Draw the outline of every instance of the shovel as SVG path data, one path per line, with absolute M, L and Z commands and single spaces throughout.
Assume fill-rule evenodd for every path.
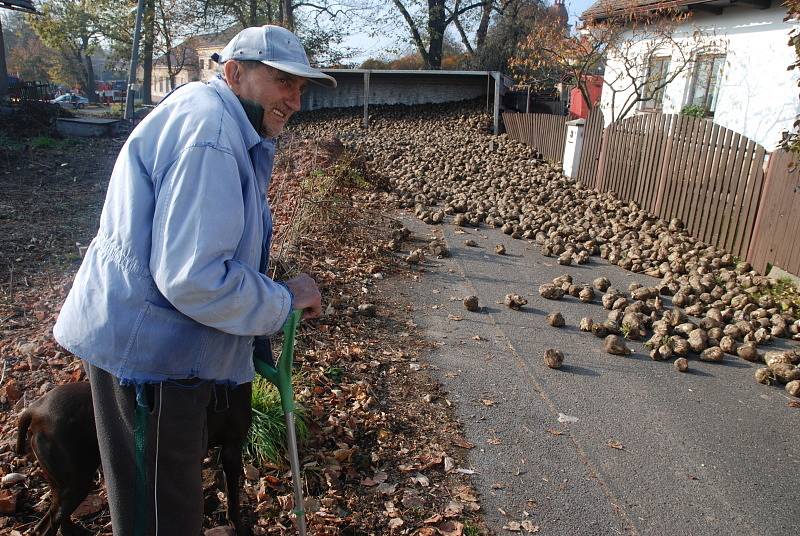
M 282 351 L 278 363 L 274 366 L 261 359 L 254 359 L 254 364 L 256 371 L 274 385 L 278 389 L 286 422 L 287 439 L 291 470 L 293 478 L 295 515 L 300 536 L 306 536 L 306 525 L 303 494 L 303 484 L 300 470 L 294 414 L 295 407 L 292 383 L 292 372 L 294 347 L 296 328 L 302 313 L 299 309 L 292 311 L 283 327 L 284 337 Z

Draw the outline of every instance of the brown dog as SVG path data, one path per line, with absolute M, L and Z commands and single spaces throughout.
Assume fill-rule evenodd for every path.
M 32 449 L 51 488 L 51 505 L 49 511 L 36 525 L 33 533 L 39 536 L 55 536 L 60 528 L 65 536 L 89 533 L 73 523 L 70 516 L 88 494 L 100 463 L 90 386 L 87 381 L 58 386 L 36 401 L 21 414 L 18 421 L 17 453 L 22 456 L 25 452 L 26 439 L 30 433 Z M 219 412 L 208 410 L 208 433 L 209 447 L 220 446 L 228 502 L 227 517 L 239 536 L 249 535 L 249 530 L 242 525 L 239 506 L 240 476 L 242 472 L 241 450 L 249 430 L 251 419 L 251 384 L 247 383 L 230 390 L 228 396 L 229 408 Z

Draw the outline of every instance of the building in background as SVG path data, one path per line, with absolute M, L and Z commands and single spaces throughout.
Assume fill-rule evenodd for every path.
M 798 73 L 786 69 L 795 59 L 795 50 L 787 45 L 790 31 L 798 26 L 795 21 L 783 21 L 787 10 L 778 1 L 758 0 L 739 2 L 732 0 L 688 0 L 656 2 L 652 0 L 599 0 L 581 15 L 586 24 L 613 21 L 614 17 L 635 11 L 671 8 L 692 14 L 676 27 L 674 33 L 677 48 L 695 38 L 698 29 L 708 42 L 708 46 L 691 46 L 692 62 L 655 94 L 653 99 L 638 103 L 627 115 L 657 112 L 675 114 L 688 108 L 695 114 L 704 114 L 718 124 L 744 135 L 771 150 L 780 142 L 783 133 L 790 130 L 800 110 L 800 101 L 797 95 Z M 667 81 L 681 67 L 678 50 L 662 49 L 652 55 L 638 74 L 642 79 Z M 620 108 L 627 95 L 621 87 L 614 100 L 608 86 L 604 87 L 601 102 L 606 124 L 619 117 Z M 621 58 L 606 57 L 605 84 L 613 84 L 613 73 L 624 69 Z M 647 42 L 634 43 L 646 49 Z

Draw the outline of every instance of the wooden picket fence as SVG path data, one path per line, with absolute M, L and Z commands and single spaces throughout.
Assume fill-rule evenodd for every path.
M 750 248 L 746 257 L 757 270 L 764 272 L 769 262 L 795 275 L 800 275 L 800 219 L 800 168 L 797 164 L 796 156 L 784 151 L 777 151 L 771 154 Z
M 585 124 L 583 148 L 576 177 L 580 184 L 604 192 L 613 190 L 623 201 L 635 201 L 644 209 L 664 219 L 680 218 L 692 236 L 703 242 L 720 247 L 751 263 L 762 272 L 772 263 L 794 274 L 800 274 L 800 192 L 800 171 L 790 167 L 792 156 L 783 151 L 775 151 L 768 158 L 765 148 L 742 135 L 705 119 L 663 114 L 640 115 L 615 122 L 604 129 L 602 111 L 594 109 Z M 564 118 L 552 119 L 519 117 L 533 114 L 503 114 L 510 135 L 537 148 L 550 160 L 559 161 L 563 158 L 563 136 L 559 151 L 545 141 L 556 139 L 557 126 L 563 126 Z
M 503 121 L 509 136 L 523 142 L 537 150 L 545 159 L 556 162 L 563 159 L 564 146 L 566 138 L 566 119 L 564 115 L 541 114 L 507 113 L 502 113 Z
M 746 257 L 755 224 L 755 218 L 765 177 L 764 165 L 766 152 L 763 147 L 741 135 L 705 119 L 676 115 L 652 114 L 636 116 L 613 123 L 605 130 L 594 187 L 600 191 L 614 191 L 624 200 L 637 202 L 641 207 L 665 219 L 679 218 L 693 236 L 704 242 L 721 247 L 741 258 Z
M 577 175 L 576 178 L 582 185 L 586 186 L 590 184 L 592 188 L 595 183 L 598 164 L 604 129 L 604 119 L 602 111 L 597 107 L 590 112 L 585 124 L 583 142 Z

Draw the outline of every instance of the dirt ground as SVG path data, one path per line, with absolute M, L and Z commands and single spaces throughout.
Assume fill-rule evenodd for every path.
M 391 236 L 391 221 L 374 215 L 387 213 L 385 195 L 362 189 L 338 189 L 336 203 L 359 210 L 347 214 L 352 232 L 344 242 L 334 213 L 327 222 L 328 233 L 310 227 L 294 231 L 291 248 L 280 251 L 280 257 L 311 273 L 320 283 L 327 315 L 302 327 L 296 357 L 305 383 L 298 396 L 310 415 L 310 439 L 301 447 L 310 534 L 366 534 L 407 533 L 452 535 L 484 533 L 477 496 L 468 481 L 469 470 L 463 467 L 466 445 L 446 394 L 427 372 L 424 357 L 430 346 L 418 333 L 409 313 L 409 305 L 389 290 L 393 284 L 419 276 L 380 245 Z M 34 459 L 16 454 L 16 419 L 20 411 L 55 385 L 84 378 L 80 362 L 57 346 L 50 333 L 82 254 L 96 230 L 110 171 L 124 139 L 61 140 L 22 138 L 0 151 L 0 378 L 0 474 L 21 473 L 25 479 L 0 491 L 0 534 L 26 533 L 37 521 L 48 506 L 47 485 Z M 256 534 L 294 534 L 291 519 L 291 482 L 285 466 L 262 466 L 246 473 L 242 507 Z M 75 514 L 80 523 L 96 534 L 110 534 L 108 511 L 100 479 L 97 488 Z M 224 522 L 224 507 L 214 478 L 217 467 L 211 455 L 206 467 L 206 528 L 217 526 Z M 278 167 L 272 190 L 273 199 L 286 204 L 302 190 L 302 170 Z M 278 210 L 275 247 L 285 247 L 280 228 L 297 213 Z M 358 313 L 358 306 L 368 302 L 377 305 L 375 317 Z

